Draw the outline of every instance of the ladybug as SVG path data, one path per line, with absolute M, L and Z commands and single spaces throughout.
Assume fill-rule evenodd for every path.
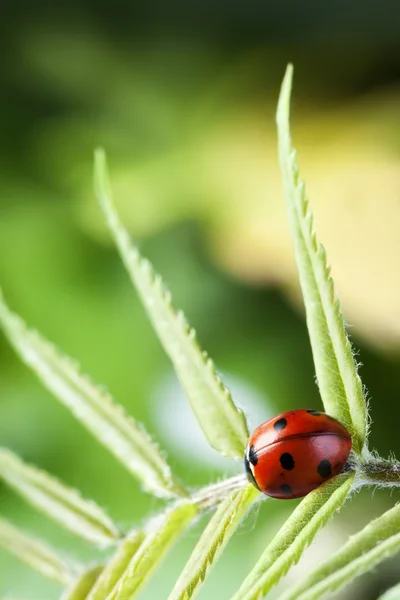
M 281 499 L 291 499 L 305 496 L 324 482 L 340 473 L 345 465 L 351 449 L 351 436 L 344 426 L 331 416 L 318 411 L 302 409 L 283 413 L 263 423 L 253 431 L 246 449 L 244 461 L 248 478 L 260 491 L 269 496 Z

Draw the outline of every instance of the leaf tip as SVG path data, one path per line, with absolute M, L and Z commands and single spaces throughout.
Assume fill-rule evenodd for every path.
M 287 66 L 281 87 L 278 103 L 276 115 L 276 120 L 278 124 L 283 123 L 288 120 L 290 99 L 292 87 L 293 73 L 293 66 L 290 62 Z

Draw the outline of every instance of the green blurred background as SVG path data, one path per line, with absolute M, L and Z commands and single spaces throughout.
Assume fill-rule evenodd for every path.
M 136 240 L 172 289 L 176 304 L 182 307 L 254 426 L 276 413 L 293 408 L 320 406 L 285 216 L 277 159 L 274 113 L 280 83 L 288 60 L 294 62 L 293 135 L 314 209 L 319 237 L 325 244 L 354 343 L 360 351 L 361 373 L 369 391 L 373 423 L 370 443 L 382 454 L 400 453 L 399 423 L 400 373 L 400 173 L 400 6 L 398 2 L 228 2 L 118 2 L 76 0 L 50 5 L 42 0 L 1 3 L 0 124 L 0 281 L 10 305 L 79 362 L 94 379 L 106 385 L 118 401 L 140 420 L 168 453 L 170 463 L 183 480 L 195 487 L 240 471 L 243 466 L 221 459 L 207 448 L 105 230 L 92 187 L 92 153 L 100 143 L 108 152 L 117 205 Z M 0 338 L 0 441 L 28 460 L 52 472 L 104 506 L 123 528 L 139 524 L 163 505 L 142 492 L 139 486 L 36 381 Z M 231 595 L 296 502 L 268 501 L 244 523 L 199 595 L 200 599 L 223 600 Z M 397 500 L 397 495 L 379 491 L 356 496 L 307 552 L 295 577 Z M 7 490 L 0 486 L 0 513 L 59 547 L 65 555 L 90 562 L 101 556 L 37 515 Z M 61 591 L 0 550 L 0 595 L 13 598 L 47 600 L 59 597 Z M 204 523 L 188 533 L 141 595 L 144 600 L 166 599 Z M 339 596 L 373 600 L 397 578 L 399 563 L 392 560 Z

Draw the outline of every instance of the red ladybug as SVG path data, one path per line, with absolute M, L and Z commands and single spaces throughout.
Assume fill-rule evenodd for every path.
M 304 496 L 327 480 L 341 472 L 348 458 L 351 448 L 351 435 L 337 420 L 322 412 L 302 409 L 283 413 L 263 423 L 252 432 L 245 454 L 245 467 L 249 480 L 264 494 L 281 499 L 290 499 Z

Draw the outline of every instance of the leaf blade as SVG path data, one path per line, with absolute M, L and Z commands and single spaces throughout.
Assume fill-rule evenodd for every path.
M 168 497 L 186 494 L 173 476 L 169 467 L 159 452 L 157 447 L 148 434 L 136 422 L 133 418 L 127 415 L 121 406 L 116 404 L 110 395 L 93 384 L 87 376 L 82 374 L 75 363 L 69 358 L 61 353 L 39 333 L 29 329 L 21 318 L 9 309 L 0 291 L 0 324 L 6 336 L 22 360 L 36 375 L 45 387 L 89 430 L 91 434 L 117 458 L 129 472 L 139 479 L 146 489 L 158 495 Z
M 65 591 L 60 600 L 87 600 L 89 593 L 93 587 L 99 576 L 103 570 L 103 566 L 95 566 L 95 567 L 83 573 L 78 579 L 70 588 Z
M 235 595 L 231 600 L 257 600 L 265 595 L 286 573 L 291 566 L 297 563 L 303 551 L 311 542 L 320 528 L 324 526 L 333 513 L 341 507 L 350 492 L 354 476 L 355 475 L 341 475 L 327 482 L 306 496 L 293 512 L 270 543 Z
M 235 531 L 237 526 L 255 501 L 260 495 L 259 491 L 251 484 L 231 494 L 221 503 L 209 522 L 180 576 L 176 585 L 167 600 L 187 600 L 193 597 L 203 582 L 212 563 L 216 560 Z
M 186 393 L 193 411 L 207 439 L 212 447 L 223 454 L 235 458 L 242 458 L 249 434 L 245 417 L 242 411 L 236 407 L 228 390 L 223 384 L 216 372 L 213 361 L 199 348 L 194 330 L 190 328 L 182 312 L 177 312 L 172 304 L 171 295 L 149 262 L 142 258 L 120 221 L 113 204 L 110 184 L 107 169 L 105 155 L 101 149 L 95 153 L 95 180 L 97 195 L 109 228 L 131 280 L 139 295 L 162 345 L 172 362 L 178 377 Z
M 292 78 L 293 67 L 289 64 L 282 84 L 276 116 L 278 131 L 279 154 L 287 207 L 294 243 L 295 256 L 306 310 L 307 322 L 318 383 L 323 403 L 327 412 L 342 422 L 352 434 L 354 450 L 360 453 L 364 445 L 367 432 L 367 412 L 361 380 L 359 376 L 338 300 L 335 296 L 333 281 L 327 268 L 325 250 L 317 242 L 313 226 L 313 217 L 306 197 L 303 183 L 298 179 L 298 168 L 295 151 L 292 146 L 289 121 Z
M 4 519 L 0 517 L 0 545 L 7 551 L 32 568 L 46 577 L 64 585 L 68 585 L 72 584 L 76 576 L 76 569 L 58 556 L 51 548 L 42 542 L 28 535 Z
M 351 537 L 343 547 L 297 584 L 281 595 L 280 600 L 312 600 L 320 598 L 326 591 L 337 591 L 384 560 L 400 552 L 400 505 L 397 505 L 370 523 L 362 530 Z
M 87 600 L 104 600 L 112 591 L 128 567 L 130 562 L 145 538 L 145 533 L 141 531 L 132 531 L 121 543 L 119 547 L 98 578 L 87 597 Z
M 63 527 L 85 540 L 98 545 L 105 546 L 115 543 L 120 536 L 117 528 L 111 520 L 94 502 L 82 498 L 79 492 L 63 484 L 46 472 L 25 463 L 15 454 L 9 450 L 0 447 L 0 478 L 26 500 L 44 514 L 55 521 Z
M 107 600 L 124 600 L 133 598 L 140 590 L 150 576 L 183 532 L 190 524 L 197 515 L 197 509 L 195 505 L 182 502 L 152 520 L 148 527 L 145 538 L 133 556 L 124 572 L 114 587 L 111 593 L 107 596 Z

